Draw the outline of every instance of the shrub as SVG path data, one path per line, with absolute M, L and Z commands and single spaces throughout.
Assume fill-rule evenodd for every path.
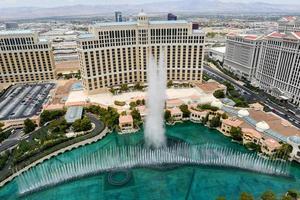
M 276 200 L 277 199 L 275 194 L 271 191 L 268 191 L 264 192 L 261 196 L 261 200 Z
M 126 103 L 122 101 L 116 101 L 118 100 L 114 101 L 114 104 L 118 106 L 124 106 Z
M 222 90 L 218 90 L 213 93 L 214 97 L 219 98 L 217 99 L 221 98 L 225 98 L 225 95 L 223 91 Z
M 245 192 L 242 192 L 240 196 L 239 200 L 254 200 L 254 199 L 253 195 Z

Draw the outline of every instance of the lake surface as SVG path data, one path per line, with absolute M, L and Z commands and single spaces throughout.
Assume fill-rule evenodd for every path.
M 143 168 L 130 170 L 131 175 L 131 179 L 126 185 L 120 186 L 113 186 L 108 181 L 108 173 L 104 173 L 80 179 L 59 185 L 27 196 L 19 197 L 18 194 L 17 178 L 0 189 L 0 199 L 7 200 L 19 199 L 38 200 L 58 199 L 71 200 L 76 200 L 87 199 L 91 200 L 106 199 L 122 199 L 126 200 L 139 199 L 162 199 L 166 200 L 181 199 L 195 199 L 212 200 L 219 196 L 224 196 L 228 199 L 236 199 L 241 192 L 245 191 L 253 194 L 257 199 L 265 190 L 271 190 L 280 196 L 289 189 L 295 189 L 300 190 L 300 164 L 292 164 L 291 169 L 292 178 L 275 177 L 242 170 L 194 166 L 183 166 L 164 169 L 149 169 Z M 182 140 L 190 144 L 216 144 L 237 149 L 235 150 L 245 152 L 249 151 L 241 145 L 231 142 L 231 139 L 224 136 L 216 130 L 212 130 L 200 124 L 186 123 L 173 126 L 168 126 L 166 130 L 167 136 L 177 140 Z M 119 135 L 115 133 L 110 134 L 100 141 L 96 143 L 62 154 L 41 164 L 50 166 L 72 161 L 95 151 L 113 146 L 136 145 L 143 143 L 143 130 L 137 133 L 126 135 Z

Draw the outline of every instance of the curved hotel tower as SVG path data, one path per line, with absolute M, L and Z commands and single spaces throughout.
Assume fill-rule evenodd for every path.
M 86 92 L 90 94 L 105 91 L 110 87 L 123 84 L 133 84 L 139 82 L 147 82 L 147 64 L 151 52 L 157 61 L 162 50 L 165 55 L 165 62 L 168 80 L 181 81 L 202 81 L 202 64 L 204 52 L 204 35 L 201 31 L 192 29 L 192 23 L 183 20 L 173 21 L 149 21 L 148 16 L 143 12 L 138 15 L 136 22 L 117 22 L 96 24 L 90 27 L 90 34 L 80 36 L 78 41 L 79 53 L 83 83 Z

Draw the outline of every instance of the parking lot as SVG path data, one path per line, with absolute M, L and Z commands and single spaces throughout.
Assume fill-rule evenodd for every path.
M 16 119 L 21 118 L 27 118 L 32 116 L 36 114 L 41 111 L 43 103 L 47 101 L 49 97 L 48 97 L 50 90 L 56 85 L 51 83 L 45 83 L 43 84 L 33 84 L 19 85 L 13 86 L 0 97 L 0 120 Z

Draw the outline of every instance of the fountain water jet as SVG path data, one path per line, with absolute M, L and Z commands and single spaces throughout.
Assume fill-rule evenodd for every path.
M 239 152 L 235 150 L 213 144 L 203 145 L 191 145 L 183 143 L 179 143 L 169 147 L 159 148 L 144 148 L 140 146 L 111 147 L 107 149 L 100 149 L 93 153 L 88 153 L 84 156 L 67 163 L 60 164 L 53 166 L 43 165 L 39 165 L 21 174 L 17 179 L 19 193 L 23 195 L 37 191 L 79 178 L 94 175 L 98 173 L 121 169 L 170 165 L 168 164 L 185 165 L 194 165 L 230 167 L 253 171 L 266 174 L 284 176 L 289 176 L 289 170 L 290 162 L 285 162 L 277 160 L 272 160 L 257 156 L 256 154 Z
M 166 140 L 164 126 L 164 122 L 163 113 L 165 104 L 166 94 L 166 82 L 167 80 L 166 75 L 166 71 L 164 65 L 164 49 L 161 47 L 160 52 L 159 63 L 157 64 L 154 58 L 150 52 L 148 65 L 147 69 L 148 87 L 147 97 L 148 96 L 147 102 L 148 114 L 146 118 L 145 127 L 145 142 L 147 147 L 151 147 L 158 148 L 166 146 Z

